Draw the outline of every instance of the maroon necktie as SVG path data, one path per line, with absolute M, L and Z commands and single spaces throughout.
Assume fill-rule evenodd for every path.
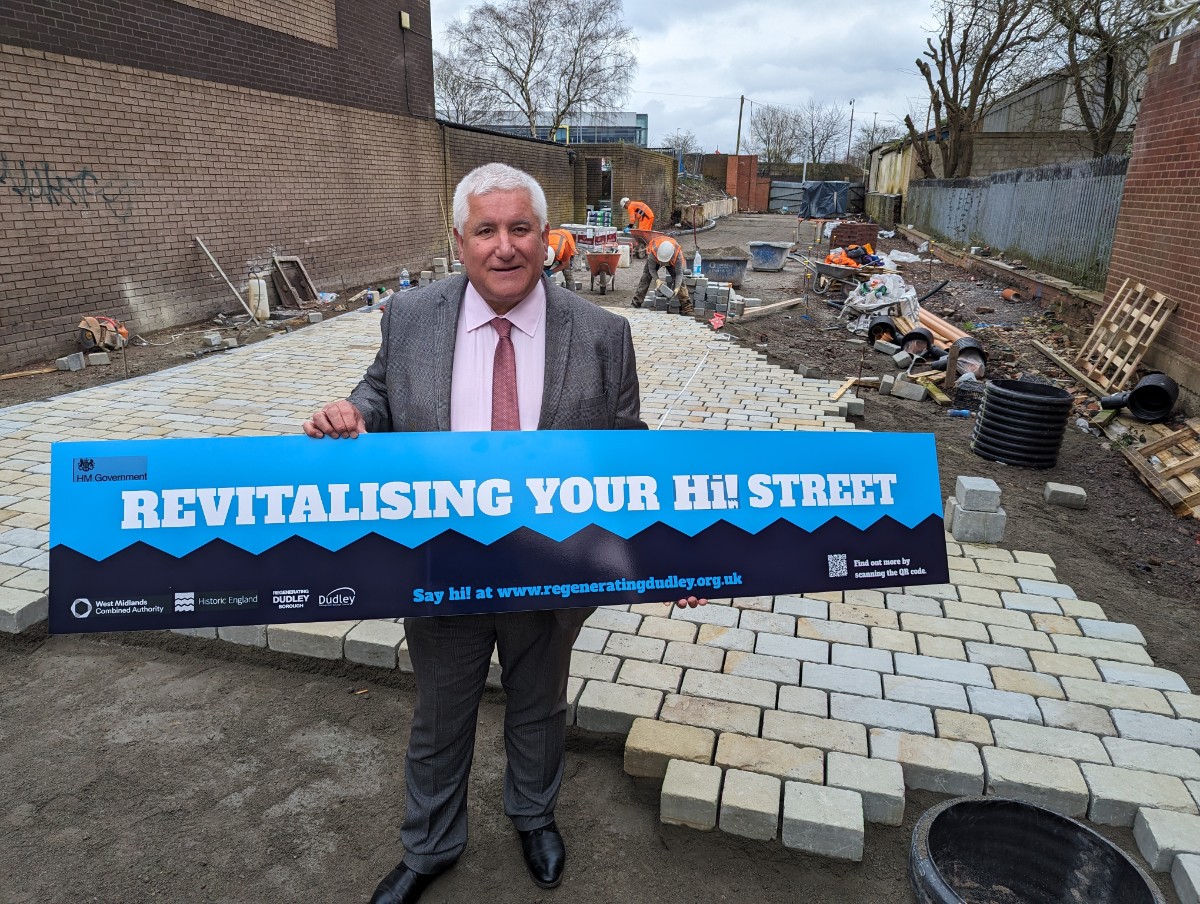
M 493 368 L 491 430 L 521 430 L 517 394 L 517 380 L 514 347 L 511 338 L 512 323 L 505 318 L 497 317 L 490 321 L 499 338 L 495 351 Z

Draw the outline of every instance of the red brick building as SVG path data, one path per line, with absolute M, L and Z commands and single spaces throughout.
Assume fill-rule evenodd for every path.
M 334 291 L 374 282 L 394 282 L 400 266 L 427 268 L 432 257 L 447 255 L 451 192 L 458 179 L 477 164 L 498 159 L 533 172 L 547 190 L 551 222 L 580 220 L 586 199 L 583 153 L 560 146 L 450 126 L 434 119 L 429 0 L 160 0 L 9 0 L 0 11 L 0 370 L 72 350 L 74 328 L 84 314 L 110 314 L 142 332 L 193 321 L 237 303 L 194 240 L 200 236 L 237 286 L 274 254 L 300 256 L 320 289 Z M 623 150 L 621 191 L 636 197 L 675 183 L 672 158 L 635 149 Z M 401 28 L 401 7 L 409 16 L 409 29 Z
M 1175 378 L 1184 388 L 1189 411 L 1200 411 L 1200 180 L 1200 30 L 1195 30 L 1159 45 L 1152 53 L 1141 103 L 1108 272 L 1105 301 L 1110 301 L 1127 276 L 1180 302 L 1145 362 Z

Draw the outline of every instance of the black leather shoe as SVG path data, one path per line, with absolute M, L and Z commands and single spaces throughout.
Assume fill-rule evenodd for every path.
M 441 873 L 427 874 L 415 872 L 402 861 L 380 882 L 369 904 L 416 904 L 423 892 Z
M 555 823 L 552 822 L 546 826 L 534 830 L 518 832 L 526 865 L 534 881 L 539 887 L 547 889 L 557 887 L 561 882 L 566 856 L 564 843 Z

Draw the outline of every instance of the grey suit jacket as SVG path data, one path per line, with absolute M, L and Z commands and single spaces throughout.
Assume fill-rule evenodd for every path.
M 458 274 L 402 297 L 394 296 L 383 316 L 381 347 L 375 359 L 349 398 L 362 414 L 369 432 L 402 431 L 446 431 L 450 429 L 451 382 L 458 315 L 467 285 L 466 277 Z M 630 329 L 627 320 L 547 281 L 545 381 L 538 429 L 647 429 L 640 417 L 640 396 Z

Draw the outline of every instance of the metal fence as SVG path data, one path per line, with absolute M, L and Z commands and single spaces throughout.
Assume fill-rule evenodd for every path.
M 904 221 L 919 230 L 961 246 L 986 246 L 1010 259 L 1020 259 L 1026 266 L 1091 289 L 1103 290 L 1129 157 L 1109 157 L 1002 172 L 979 178 L 911 181 L 904 206 Z

